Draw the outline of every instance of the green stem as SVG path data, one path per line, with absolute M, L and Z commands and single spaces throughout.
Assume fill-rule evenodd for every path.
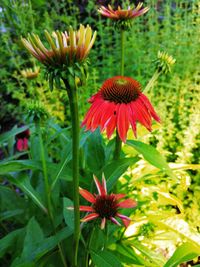
M 122 28 L 121 30 L 121 58 L 120 71 L 120 75 L 123 76 L 124 76 L 124 66 L 125 50 L 125 32 Z M 116 131 L 115 148 L 114 155 L 113 159 L 116 160 L 118 160 L 120 157 L 121 150 L 122 144 L 122 142 L 120 138 L 117 129 Z
M 80 221 L 79 200 L 79 127 L 80 127 L 79 123 L 78 104 L 77 91 L 76 84 L 73 88 L 69 85 L 67 80 L 64 80 L 64 81 L 67 91 L 69 99 L 72 127 L 72 162 L 73 184 L 73 190 L 74 212 L 74 232 L 73 249 L 74 253 L 73 260 L 73 267 L 77 267 L 78 248 L 79 244 L 80 232 Z
M 144 87 L 143 93 L 145 90 L 146 93 L 151 89 L 158 78 L 160 76 L 161 72 L 160 72 L 157 70 L 156 70 L 152 77 L 149 81 L 145 88 Z
M 37 132 L 39 137 L 40 149 L 40 154 L 42 162 L 43 171 L 45 184 L 45 189 L 47 201 L 48 210 L 48 214 L 51 222 L 54 233 L 56 234 L 56 232 L 53 217 L 52 205 L 51 201 L 51 197 L 50 192 L 51 194 L 49 183 L 47 169 L 46 161 L 45 156 L 44 144 L 43 142 L 40 123 L 39 121 L 36 125 Z M 61 245 L 62 244 L 58 243 L 58 248 L 62 262 L 64 267 L 67 267 L 67 264 L 64 256 L 62 250 Z
M 95 227 L 93 227 L 92 230 L 88 243 L 87 248 L 86 259 L 86 263 L 85 267 L 88 267 L 89 265 L 88 266 L 89 262 L 89 252 L 91 244 L 94 234 Z
M 123 76 L 124 76 L 124 59 L 125 55 L 124 57 L 125 51 L 125 44 L 124 46 L 125 42 L 125 31 L 121 29 L 121 60 L 120 75 Z
M 46 161 L 45 157 L 45 153 L 43 141 L 42 137 L 41 130 L 40 122 L 39 121 L 36 125 L 37 129 L 38 137 L 39 135 L 40 151 L 40 155 L 42 163 L 43 172 L 45 185 L 45 189 L 47 201 L 48 210 L 48 214 L 52 221 L 53 218 L 52 211 L 51 201 L 50 192 L 50 190 L 48 177 L 47 170 Z

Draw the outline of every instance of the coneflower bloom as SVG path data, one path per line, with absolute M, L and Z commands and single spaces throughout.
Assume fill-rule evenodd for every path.
M 26 130 L 16 135 L 16 147 L 17 151 L 22 152 L 20 151 L 24 151 L 28 149 L 28 141 L 30 134 L 30 133 L 29 129 Z
M 29 34 L 27 39 L 21 38 L 23 44 L 30 53 L 41 62 L 45 65 L 54 67 L 60 65 L 64 64 L 68 64 L 76 62 L 81 62 L 87 57 L 90 50 L 94 43 L 96 36 L 96 32 L 93 34 L 90 26 L 85 27 L 81 24 L 78 31 L 74 31 L 72 27 L 69 28 L 69 32 L 64 31 L 66 32 L 54 31 L 51 36 L 48 31 L 44 32 L 45 36 L 50 47 L 46 48 L 40 39 L 38 35 L 34 34 Z
M 130 223 L 131 219 L 130 218 L 126 216 L 121 214 L 119 211 L 120 208 L 134 208 L 137 204 L 135 200 L 129 199 L 122 200 L 125 196 L 125 194 L 107 194 L 106 181 L 103 175 L 102 180 L 102 185 L 94 175 L 94 181 L 96 185 L 98 191 L 98 195 L 94 194 L 92 194 L 88 191 L 81 188 L 79 190 L 80 194 L 89 202 L 93 204 L 90 206 L 80 206 L 80 211 L 82 211 L 91 212 L 91 213 L 87 215 L 80 221 L 85 222 L 86 222 L 99 218 L 101 219 L 101 229 L 104 229 L 107 220 L 109 220 L 115 224 L 120 225 L 121 225 L 117 219 L 116 218 L 116 217 L 120 218 L 125 227 L 127 227 Z
M 109 18 L 113 20 L 130 20 L 142 15 L 146 13 L 149 9 L 148 7 L 142 8 L 143 3 L 139 3 L 136 8 L 132 7 L 129 6 L 128 9 L 122 9 L 119 5 L 117 10 L 115 10 L 109 5 L 108 4 L 108 8 L 101 6 L 98 11 L 98 12 L 104 16 Z
M 159 118 L 150 102 L 147 97 L 143 94 L 141 90 L 141 86 L 139 82 L 129 77 L 120 76 L 116 76 L 106 80 L 99 91 L 88 100 L 92 104 L 85 117 L 83 121 L 81 127 L 85 126 L 87 130 L 95 131 L 99 126 L 102 133 L 105 129 L 109 140 L 112 135 L 115 129 L 117 129 L 120 139 L 124 142 L 126 142 L 127 132 L 131 124 L 135 137 L 137 136 L 136 129 L 136 122 L 139 122 L 143 125 L 151 132 L 152 116 L 156 121 L 160 122 L 160 118 Z

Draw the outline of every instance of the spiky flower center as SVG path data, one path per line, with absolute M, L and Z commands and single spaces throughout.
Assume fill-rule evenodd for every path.
M 120 103 L 124 103 L 126 104 L 137 99 L 140 93 L 141 87 L 141 85 L 135 80 L 129 77 L 120 76 L 116 76 L 108 79 L 104 82 L 101 89 L 101 93 L 104 100 L 107 100 L 111 102 Z
M 115 217 L 115 216 L 117 212 L 117 203 L 116 199 L 114 195 L 107 195 L 103 196 L 98 196 L 96 197 L 96 201 L 93 207 L 95 211 L 101 218 L 105 218 L 109 219 L 111 217 Z

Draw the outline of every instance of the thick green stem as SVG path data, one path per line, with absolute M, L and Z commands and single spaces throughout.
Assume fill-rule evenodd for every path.
M 120 75 L 123 76 L 124 76 L 124 66 L 125 50 L 125 32 L 122 28 L 121 30 L 121 58 L 120 71 Z M 114 155 L 113 159 L 116 160 L 118 160 L 120 157 L 121 150 L 122 144 L 122 142 L 120 138 L 117 129 L 116 131 L 115 148 Z
M 73 249 L 74 253 L 73 258 L 73 267 L 77 267 L 78 265 L 77 260 L 78 254 L 78 250 L 80 234 L 80 221 L 79 200 L 79 130 L 79 126 L 80 128 L 79 121 L 78 107 L 77 90 L 76 85 L 72 88 L 73 87 L 69 86 L 68 81 L 64 80 L 68 94 L 70 107 L 71 116 L 72 128 L 72 162 L 73 184 L 73 190 L 74 212 L 74 232 Z
M 51 200 L 51 194 L 48 177 L 46 161 L 45 157 L 45 153 L 43 140 L 41 130 L 40 122 L 39 121 L 36 125 L 37 131 L 39 137 L 40 149 L 40 154 L 42 163 L 43 171 L 45 186 L 45 191 L 47 200 L 48 212 L 49 217 L 51 222 L 54 233 L 56 234 L 56 233 L 53 216 L 53 210 Z M 67 267 L 67 264 L 64 256 L 62 250 L 61 244 L 59 242 L 58 244 L 58 248 L 62 262 L 64 267 Z

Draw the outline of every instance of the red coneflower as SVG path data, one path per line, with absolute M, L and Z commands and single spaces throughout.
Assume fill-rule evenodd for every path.
M 92 96 L 89 101 L 92 104 L 83 121 L 81 126 L 85 126 L 87 130 L 95 131 L 96 128 L 100 127 L 101 132 L 105 130 L 109 139 L 116 128 L 118 132 L 120 139 L 124 142 L 126 142 L 127 133 L 130 125 L 132 126 L 133 131 L 136 137 L 136 123 L 137 121 L 144 125 L 151 132 L 152 116 L 156 121 L 160 122 L 160 119 L 156 113 L 153 107 L 148 99 L 141 91 L 141 86 L 139 82 L 129 77 L 120 76 L 116 76 L 106 80 L 103 84 L 99 92 Z
M 136 207 L 137 204 L 135 200 L 129 199 L 124 200 L 120 200 L 125 197 L 125 194 L 113 194 L 107 195 L 106 181 L 103 175 L 102 180 L 102 185 L 94 175 L 94 180 L 98 191 L 98 195 L 94 194 L 92 194 L 86 190 L 85 190 L 81 188 L 79 190 L 80 194 L 88 201 L 93 204 L 91 205 L 93 206 L 80 206 L 80 211 L 93 212 L 90 214 L 85 216 L 81 221 L 85 222 L 99 218 L 101 219 L 101 229 L 104 229 L 107 220 L 111 220 L 114 224 L 121 225 L 117 220 L 116 217 L 120 218 L 122 221 L 125 227 L 127 227 L 130 223 L 131 219 L 128 217 L 119 213 L 119 209 L 122 208 L 132 208 Z
M 27 130 L 26 130 L 23 132 L 16 135 L 16 149 L 20 152 L 28 149 L 28 139 L 30 135 L 30 132 L 28 128 Z
M 129 20 L 142 15 L 146 13 L 149 9 L 148 7 L 142 8 L 143 3 L 139 3 L 136 8 L 132 7 L 129 6 L 128 9 L 122 9 L 119 5 L 117 10 L 113 10 L 113 8 L 109 5 L 108 4 L 108 8 L 101 6 L 98 11 L 100 13 L 104 16 L 114 20 Z

